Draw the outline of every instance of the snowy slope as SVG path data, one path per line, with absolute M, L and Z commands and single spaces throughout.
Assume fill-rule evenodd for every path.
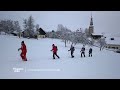
M 65 49 L 64 44 L 61 40 L 54 39 L 50 39 L 46 38 L 37 40 L 35 39 L 28 39 L 20 38 L 13 36 L 0 35 L 0 78 L 3 79 L 87 79 L 97 79 L 95 78 L 102 79 L 112 78 L 113 79 L 120 78 L 120 69 L 119 71 L 120 65 L 120 55 L 119 53 L 115 53 L 111 51 L 103 50 L 104 51 L 99 51 L 99 48 L 93 47 L 93 57 L 88 57 L 88 52 L 89 46 L 86 46 L 86 56 L 85 58 L 81 58 L 80 55 L 80 47 L 81 49 L 82 45 L 76 45 L 75 48 L 76 49 L 74 54 L 75 56 L 75 58 L 71 58 L 70 56 L 70 52 L 68 52 L 68 50 L 70 46 L 70 44 L 69 43 Z M 28 61 L 26 62 L 22 61 L 19 55 L 21 53 L 17 51 L 20 46 L 22 40 L 24 40 L 26 44 L 28 53 L 27 54 Z M 58 47 L 58 54 L 60 57 L 60 59 L 57 59 L 57 57 L 54 61 L 52 58 L 51 46 L 53 43 L 57 45 Z M 17 72 L 17 70 L 19 71 L 21 72 Z

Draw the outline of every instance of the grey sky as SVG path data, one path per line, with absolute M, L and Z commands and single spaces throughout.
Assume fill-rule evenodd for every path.
M 79 28 L 84 28 L 82 29 L 88 28 L 90 23 L 91 11 L 0 11 L 0 19 L 9 19 L 16 20 L 20 21 L 21 27 L 23 23 L 23 19 L 27 18 L 31 15 L 33 16 L 35 20 L 35 24 L 39 24 L 43 29 L 47 31 L 56 30 L 58 24 L 62 24 L 62 25 L 67 27 L 73 31 L 74 31 Z M 101 32 L 110 33 L 120 33 L 120 11 L 92 11 L 93 21 L 95 32 L 96 33 L 103 33 Z

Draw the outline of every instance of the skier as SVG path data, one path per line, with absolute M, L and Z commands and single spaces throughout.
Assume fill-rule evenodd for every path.
M 74 46 L 71 45 L 70 49 L 67 51 L 71 51 L 71 56 L 73 59 L 74 55 L 73 54 L 75 50 Z
M 18 51 L 21 50 L 22 51 L 20 55 L 23 61 L 27 61 L 26 55 L 27 51 L 26 46 L 23 40 L 21 43 L 21 48 L 18 49 Z
M 92 57 L 92 48 L 90 48 L 89 51 L 89 57 Z
M 85 58 L 85 46 L 83 44 L 83 46 L 80 52 L 81 52 L 81 58 L 83 54 Z
M 56 48 L 58 47 L 53 44 L 52 46 L 52 50 L 50 51 L 53 51 L 53 59 L 55 59 L 55 55 L 59 58 L 60 58 L 57 54 L 58 49 Z

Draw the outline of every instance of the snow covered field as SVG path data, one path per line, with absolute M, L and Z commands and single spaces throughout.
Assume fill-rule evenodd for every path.
M 82 46 L 80 44 L 75 46 L 75 52 L 74 54 L 75 58 L 71 58 L 70 53 L 68 50 L 70 47 L 70 43 L 65 49 L 64 44 L 61 40 L 54 39 L 50 39 L 46 38 L 37 40 L 35 39 L 29 39 L 19 38 L 14 36 L 0 35 L 0 79 L 120 79 L 120 55 L 119 53 L 115 53 L 111 51 L 107 51 L 107 50 L 100 51 L 99 48 L 93 47 L 93 57 L 88 57 L 88 52 L 89 46 L 86 46 L 86 56 L 85 58 L 81 58 L 80 55 L 80 50 Z M 21 47 L 21 41 L 24 40 L 26 44 L 28 53 L 27 54 L 28 61 L 26 62 L 22 61 L 19 55 L 18 48 Z M 50 51 L 53 43 L 58 46 L 58 54 L 60 57 L 60 59 L 57 59 L 57 57 L 54 61 L 52 58 L 52 52 Z

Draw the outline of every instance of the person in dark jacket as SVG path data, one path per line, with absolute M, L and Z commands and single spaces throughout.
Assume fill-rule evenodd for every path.
M 81 52 L 81 58 L 83 54 L 85 58 L 85 46 L 83 44 L 83 46 L 80 52 Z
M 92 57 L 92 48 L 90 48 L 89 51 L 89 57 Z
M 23 61 L 27 61 L 26 55 L 27 51 L 26 45 L 25 44 L 23 40 L 21 43 L 21 48 L 18 49 L 18 51 L 21 50 L 22 51 L 20 55 Z
M 73 54 L 75 50 L 74 46 L 71 45 L 70 49 L 67 51 L 71 51 L 71 56 L 73 59 L 74 55 Z
M 52 46 L 52 50 L 50 51 L 53 51 L 53 59 L 55 59 L 55 55 L 59 58 L 60 58 L 57 54 L 58 49 L 56 45 L 55 47 L 54 43 Z

